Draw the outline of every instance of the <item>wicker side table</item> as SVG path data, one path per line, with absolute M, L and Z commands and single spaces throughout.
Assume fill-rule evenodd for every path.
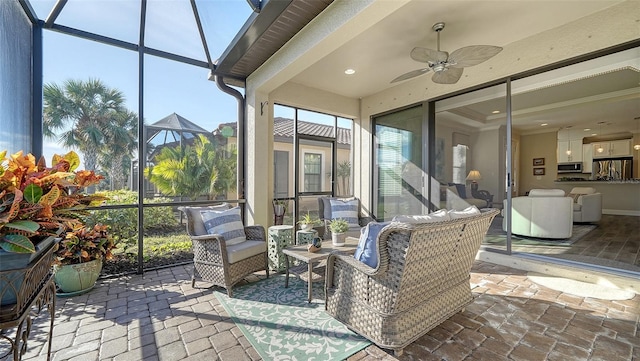
M 296 230 L 296 245 L 307 244 L 308 244 L 312 243 L 314 238 L 318 237 L 318 232 L 315 230 L 306 231 L 302 230 L 298 230 L 297 232 Z
M 282 250 L 288 246 L 293 244 L 293 226 L 289 225 L 279 225 L 275 226 L 268 227 L 268 253 L 269 269 L 273 271 L 280 272 L 286 270 L 286 262 Z

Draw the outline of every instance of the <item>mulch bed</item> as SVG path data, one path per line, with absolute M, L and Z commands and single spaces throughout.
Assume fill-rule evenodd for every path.
M 114 277 L 119 275 L 136 273 L 138 268 L 138 261 L 136 255 L 129 255 L 120 254 L 114 255 L 113 259 L 109 260 L 104 263 L 100 278 L 105 278 Z M 193 253 L 185 251 L 177 251 L 170 254 L 164 254 L 161 256 L 153 256 L 145 260 L 143 264 L 144 270 L 148 270 L 172 266 L 182 264 L 193 261 Z

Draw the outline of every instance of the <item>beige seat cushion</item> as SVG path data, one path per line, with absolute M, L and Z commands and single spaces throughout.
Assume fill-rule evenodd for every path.
M 247 240 L 241 243 L 227 246 L 227 256 L 229 263 L 234 263 L 259 254 L 267 251 L 267 243 L 263 241 Z

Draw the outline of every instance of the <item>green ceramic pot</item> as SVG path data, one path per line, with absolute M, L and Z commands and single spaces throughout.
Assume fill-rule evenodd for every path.
M 83 263 L 69 265 L 57 266 L 55 272 L 55 281 L 61 293 L 72 294 L 80 294 L 91 290 L 97 280 L 102 268 L 102 260 L 100 259 L 95 260 Z

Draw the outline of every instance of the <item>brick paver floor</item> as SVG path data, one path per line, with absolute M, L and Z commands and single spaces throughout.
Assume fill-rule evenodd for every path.
M 483 262 L 475 262 L 471 277 L 475 302 L 407 347 L 403 355 L 397 358 L 387 351 L 371 346 L 350 357 L 348 361 L 365 360 L 561 360 L 640 360 L 640 295 L 626 301 L 609 301 L 579 297 L 533 284 L 523 271 Z M 191 289 L 188 266 L 178 266 L 146 273 L 102 281 L 88 294 L 67 298 L 58 298 L 52 349 L 52 360 L 260 360 L 259 356 L 213 295 L 212 289 Z M 24 360 L 46 360 L 46 343 L 47 317 L 44 311 L 35 321 Z

